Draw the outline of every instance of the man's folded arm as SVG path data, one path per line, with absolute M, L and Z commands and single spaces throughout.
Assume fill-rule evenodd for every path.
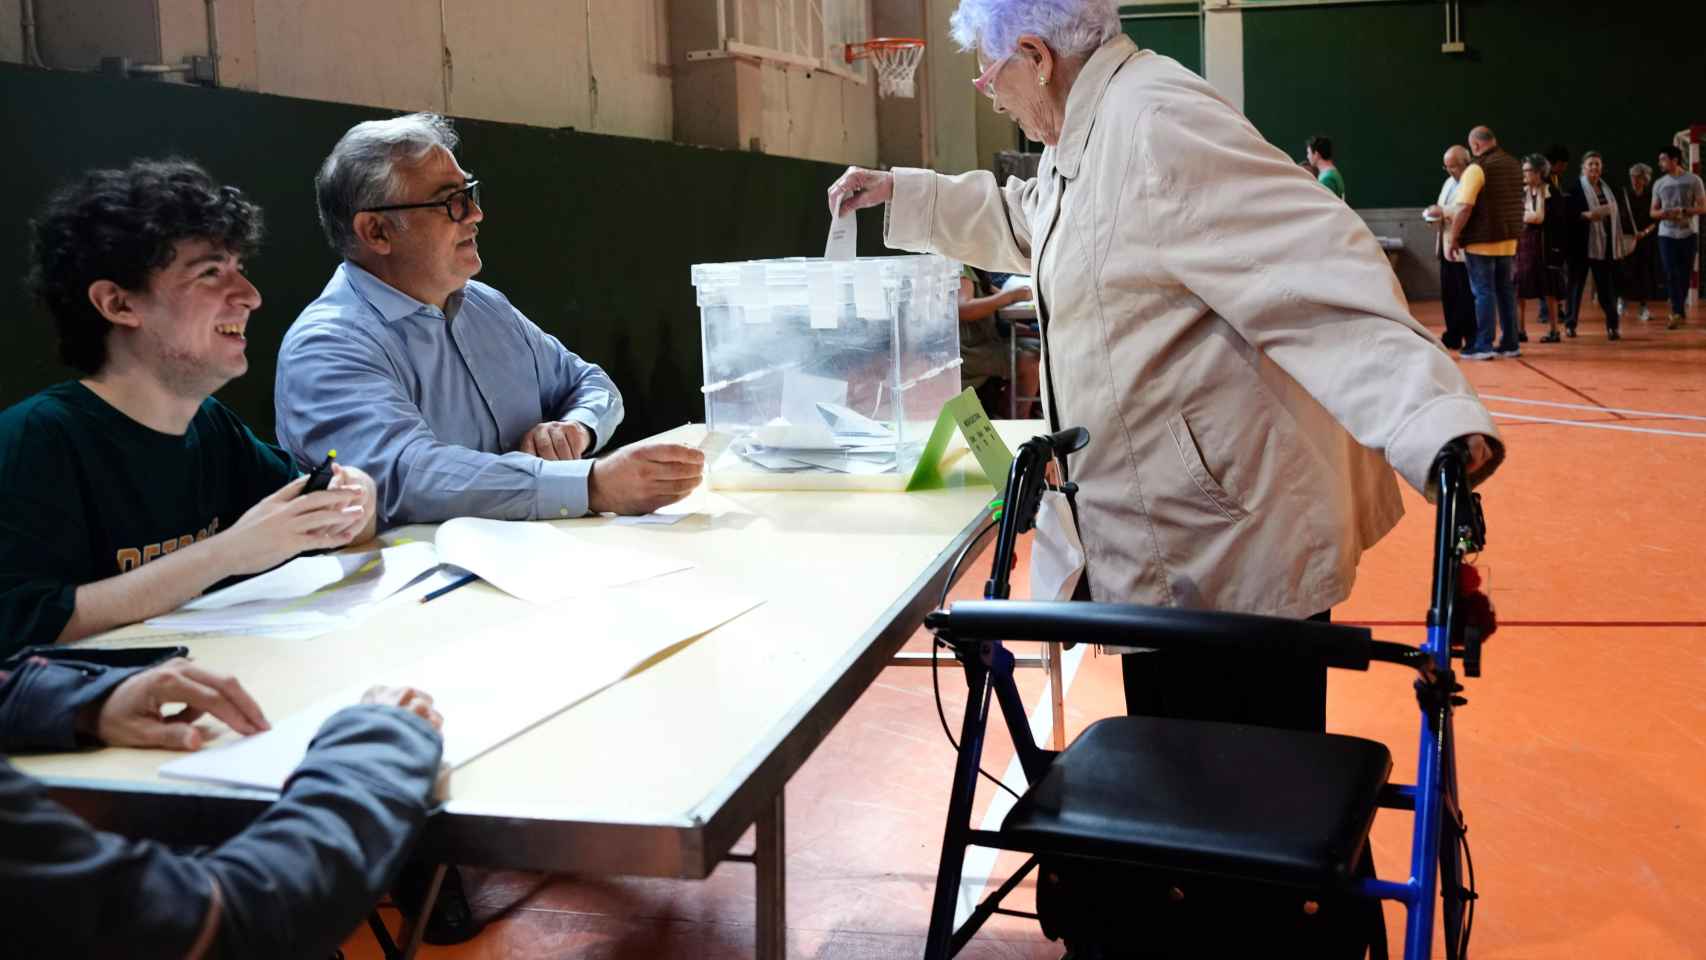
M 437 522 L 462 515 L 521 521 L 585 514 L 588 462 L 581 461 L 550 462 L 522 453 L 493 454 L 441 441 L 426 424 L 420 409 L 407 397 L 378 351 L 334 331 L 313 331 L 288 341 L 280 356 L 275 397 L 279 437 L 299 463 L 315 462 L 329 450 L 338 449 L 340 461 L 368 471 L 377 485 L 381 528 L 409 522 Z

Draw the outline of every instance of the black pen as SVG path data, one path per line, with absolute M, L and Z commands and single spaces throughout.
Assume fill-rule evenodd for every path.
M 425 603 L 479 579 L 476 574 L 470 573 L 449 584 L 434 590 L 422 597 L 420 602 Z
M 333 467 L 337 454 L 336 449 L 329 451 L 325 459 L 309 473 L 308 478 L 299 496 L 322 491 L 328 487 L 333 475 Z

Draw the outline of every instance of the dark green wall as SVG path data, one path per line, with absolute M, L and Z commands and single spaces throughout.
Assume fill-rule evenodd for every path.
M 1200 16 L 1196 3 L 1120 7 L 1123 31 L 1140 46 L 1171 57 L 1187 68 L 1201 75 L 1203 70 Z M 1130 19 L 1126 19 L 1126 14 L 1135 15 Z
M 1433 200 L 1441 180 L 1440 159 L 1448 144 L 1463 143 L 1471 126 L 1489 124 L 1511 152 L 1535 152 L 1561 141 L 1577 158 L 1590 147 L 1606 154 L 1609 178 L 1621 186 L 1632 163 L 1654 164 L 1659 149 L 1679 130 L 1706 117 L 1706 1 L 1621 6 L 1544 0 L 1471 0 L 1462 4 L 1462 28 L 1468 54 L 1443 55 L 1443 4 L 1425 3 L 1247 11 L 1243 16 L 1246 114 L 1269 140 L 1300 159 L 1309 135 L 1330 135 L 1347 181 L 1349 201 L 1356 207 L 1420 206 Z
M 688 270 L 691 263 L 820 254 L 829 222 L 824 193 L 842 166 L 491 122 L 462 121 L 459 160 L 482 179 L 484 280 L 499 288 L 536 323 L 611 372 L 625 394 L 628 416 L 616 439 L 624 442 L 703 416 L 699 321 Z M 0 300 L 10 321 L 0 325 L 0 408 L 73 373 L 58 363 L 50 322 L 23 291 L 28 216 L 49 191 L 87 167 L 119 165 L 134 157 L 176 154 L 196 159 L 264 205 L 269 235 L 250 272 L 266 301 L 249 326 L 250 371 L 218 394 L 266 437 L 273 432 L 272 386 L 276 348 L 299 309 L 317 295 L 337 263 L 318 231 L 312 192 L 312 174 L 333 143 L 353 123 L 390 114 L 370 108 L 245 93 L 0 66 L 0 128 L 8 131 L 7 194 L 0 231 Z M 861 214 L 860 253 L 880 254 L 880 210 Z

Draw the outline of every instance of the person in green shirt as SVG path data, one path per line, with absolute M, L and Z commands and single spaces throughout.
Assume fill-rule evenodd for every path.
M 1317 180 L 1342 200 L 1346 197 L 1345 180 L 1333 161 L 1333 145 L 1330 138 L 1318 136 L 1310 139 L 1306 145 L 1307 161 L 1317 170 Z
M 336 468 L 328 490 L 303 495 L 305 480 L 279 448 L 264 442 L 211 394 L 247 370 L 245 328 L 262 299 L 243 271 L 262 234 L 261 210 L 234 188 L 220 185 L 192 162 L 139 161 L 122 170 L 94 170 L 50 199 L 34 223 L 29 285 L 54 319 L 61 359 L 83 375 L 33 394 L 0 415 L 0 655 L 23 646 L 68 642 L 169 611 L 228 578 L 262 572 L 308 550 L 339 547 L 373 537 L 376 516 L 373 481 L 357 469 Z

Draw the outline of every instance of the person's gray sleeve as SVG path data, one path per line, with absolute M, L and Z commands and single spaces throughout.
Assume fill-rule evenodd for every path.
M 350 933 L 397 876 L 429 811 L 442 753 L 442 739 L 425 720 L 398 708 L 366 706 L 345 708 L 326 722 L 279 798 L 256 822 L 199 862 L 219 886 L 223 903 L 213 955 L 230 958 L 327 956 Z
M 100 662 L 110 655 L 107 651 L 49 647 L 34 647 L 23 649 L 0 664 L 0 753 L 15 753 L 31 750 L 72 750 L 80 745 L 76 722 L 80 710 L 103 701 L 117 686 L 147 667 L 141 664 L 126 666 Z M 160 660 L 169 659 L 177 650 L 159 649 Z M 152 651 L 138 650 L 143 656 Z
M 329 449 L 337 449 L 339 461 L 366 471 L 376 480 L 381 528 L 416 522 L 439 522 L 463 515 L 508 520 L 559 519 L 588 513 L 588 481 L 592 460 L 548 461 L 520 452 L 494 454 L 440 441 L 402 387 L 390 359 L 377 346 L 327 324 L 294 329 L 281 347 L 275 384 L 275 410 L 279 440 L 300 464 L 317 464 Z
M 161 845 L 98 831 L 49 798 L 41 784 L 0 761 L 0 893 L 12 917 L 29 919 L 8 925 L 6 951 L 11 956 L 112 956 L 181 959 L 212 928 L 211 956 L 255 958 L 329 956 L 392 882 L 427 815 L 442 742 L 426 722 L 395 708 L 363 707 L 342 711 L 327 722 L 278 800 L 258 820 L 225 844 L 202 856 L 179 853 Z
M 541 407 L 551 419 L 581 423 L 592 432 L 593 444 L 583 455 L 588 456 L 606 444 L 624 418 L 625 410 L 621 394 L 612 378 L 598 365 L 587 361 L 569 350 L 555 337 L 545 332 L 516 310 L 516 315 L 534 355 L 541 391 Z

